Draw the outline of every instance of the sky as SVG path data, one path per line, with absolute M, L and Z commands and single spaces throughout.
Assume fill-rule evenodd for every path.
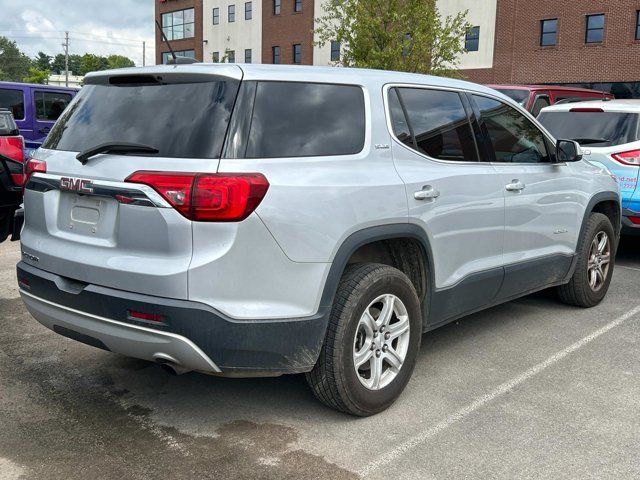
M 65 31 L 69 31 L 69 54 L 91 53 L 101 55 L 118 54 L 127 56 L 135 62 L 137 66 L 142 66 L 142 42 L 146 40 L 146 65 L 155 64 L 154 43 L 154 0 L 0 0 L 0 34 L 16 42 L 21 50 L 33 58 L 40 50 L 51 56 L 64 52 L 63 44 Z

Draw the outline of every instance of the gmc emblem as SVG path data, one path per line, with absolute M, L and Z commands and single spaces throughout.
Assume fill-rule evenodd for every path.
M 68 177 L 62 177 L 60 181 L 60 189 L 63 190 L 73 191 L 81 193 L 93 193 L 92 182 L 87 179 L 74 178 Z

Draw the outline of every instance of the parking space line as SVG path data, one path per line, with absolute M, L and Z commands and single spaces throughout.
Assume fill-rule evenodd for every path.
M 626 269 L 640 272 L 640 268 L 632 267 L 624 265 L 616 264 L 616 267 L 618 267 Z
M 631 318 L 640 313 L 640 304 L 639 305 L 597 330 L 544 360 L 518 376 L 500 385 L 489 393 L 480 397 L 471 403 L 453 413 L 437 424 L 430 428 L 421 432 L 380 456 L 376 461 L 370 463 L 357 473 L 366 478 L 381 467 L 393 462 L 410 450 L 425 442 L 447 428 L 460 421 L 495 399 L 507 393 L 584 346 Z

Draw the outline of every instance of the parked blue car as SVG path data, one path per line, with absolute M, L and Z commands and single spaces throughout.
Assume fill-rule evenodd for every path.
M 24 138 L 25 144 L 25 156 L 28 157 L 33 150 L 39 148 L 57 119 L 80 89 L 46 85 L 6 82 L 0 82 L 0 107 L 11 111 L 21 134 Z
M 556 105 L 542 109 L 538 119 L 557 139 L 571 139 L 580 143 L 586 160 L 604 165 L 618 180 L 621 192 L 623 234 L 640 234 L 640 100 L 611 100 L 609 101 L 595 101 Z

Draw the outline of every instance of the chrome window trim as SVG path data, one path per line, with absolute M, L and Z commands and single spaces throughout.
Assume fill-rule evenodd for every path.
M 473 165 L 526 165 L 530 166 L 537 165 L 562 165 L 551 162 L 541 163 L 508 162 L 456 161 L 444 160 L 436 159 L 411 148 L 406 145 L 396 137 L 393 129 L 390 112 L 388 95 L 391 88 L 414 88 L 426 90 L 435 90 L 452 92 L 457 93 L 467 93 L 472 95 L 483 96 L 500 102 L 513 108 L 530 120 L 534 121 L 534 125 L 539 129 L 542 134 L 552 145 L 556 145 L 556 140 L 545 130 L 529 112 L 518 106 L 514 105 L 500 97 L 492 94 L 469 89 L 406 83 L 388 83 L 383 85 L 383 99 L 387 128 L 388 132 L 393 140 L 402 147 L 432 162 L 450 165 L 462 165 L 466 166 Z M 481 147 L 476 142 L 477 148 Z

